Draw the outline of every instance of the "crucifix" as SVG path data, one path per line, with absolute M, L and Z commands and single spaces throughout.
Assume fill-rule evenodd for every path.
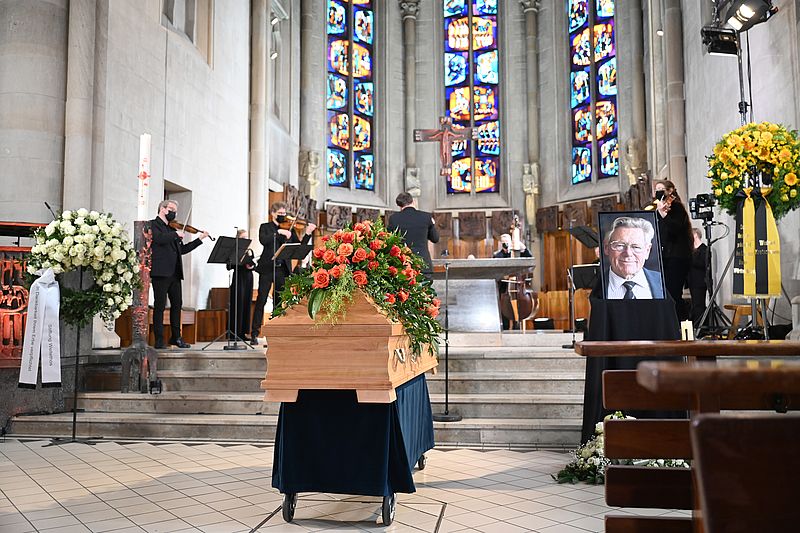
M 468 139 L 477 140 L 478 133 L 477 128 L 468 127 L 454 126 L 451 117 L 439 117 L 440 129 L 414 129 L 414 142 L 438 142 L 440 146 L 440 156 L 442 168 L 440 174 L 444 176 L 451 174 L 452 158 L 452 147 L 454 142 Z

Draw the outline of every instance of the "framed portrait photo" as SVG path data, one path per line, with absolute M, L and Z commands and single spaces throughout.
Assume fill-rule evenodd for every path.
M 598 218 L 601 241 L 600 262 L 602 296 L 606 299 L 664 299 L 666 294 L 657 221 L 655 211 L 599 212 Z

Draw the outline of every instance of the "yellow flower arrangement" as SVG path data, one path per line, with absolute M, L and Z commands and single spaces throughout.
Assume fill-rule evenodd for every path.
M 764 188 L 764 193 L 771 207 L 776 220 L 800 205 L 800 196 L 798 196 L 800 165 L 800 143 L 797 132 L 775 123 L 764 122 L 760 123 L 749 123 L 724 135 L 713 149 L 713 154 L 708 157 L 709 171 L 707 175 L 711 182 L 711 189 L 720 204 L 729 214 L 735 215 L 740 198 L 736 195 L 742 190 L 751 186 L 750 177 L 758 172 L 762 174 L 762 186 L 771 188 L 768 193 Z M 771 181 L 763 179 L 765 175 L 771 177 Z

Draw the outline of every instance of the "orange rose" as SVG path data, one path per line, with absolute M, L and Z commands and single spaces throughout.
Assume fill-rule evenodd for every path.
M 343 274 L 345 269 L 346 269 L 346 266 L 342 264 L 338 264 L 330 269 L 330 272 L 329 270 L 331 276 L 337 279 Z
M 348 256 L 353 253 L 353 245 L 348 243 L 342 243 L 344 244 L 340 244 L 337 250 L 337 254 L 341 256 Z
M 336 262 L 339 264 L 345 264 L 349 263 L 348 257 L 341 255 L 336 258 Z
M 375 251 L 371 250 L 368 255 L 368 259 L 373 260 L 376 258 L 376 254 Z
M 324 253 L 322 258 L 325 263 L 331 264 L 335 262 L 336 258 L 336 254 L 333 250 L 327 249 Z
M 360 262 L 366 260 L 368 256 L 368 254 L 366 250 L 362 248 L 357 248 L 359 249 L 356 249 L 353 255 L 352 261 L 355 262 Z
M 370 261 L 368 264 L 367 268 L 370 270 L 374 270 L 378 268 L 379 267 L 379 263 L 376 261 Z
M 439 309 L 435 307 L 431 306 L 432 307 L 428 307 L 426 311 L 431 318 L 435 318 L 437 317 L 439 313 Z
M 409 297 L 409 295 L 406 291 L 402 290 L 399 290 L 397 294 L 398 298 L 403 302 L 407 301 Z
M 388 303 L 393 304 L 396 302 L 396 299 L 394 295 L 389 293 L 386 293 L 385 298 Z
M 434 306 L 438 308 L 441 304 L 441 303 L 440 299 L 436 298 L 435 297 L 432 301 L 432 303 Z
M 353 273 L 353 277 L 355 282 L 358 286 L 362 286 L 366 285 L 368 280 L 366 272 L 362 270 L 358 270 Z
M 396 267 L 392 266 L 389 266 L 388 268 L 388 272 L 389 272 L 391 276 L 396 276 L 398 271 Z
M 381 249 L 384 245 L 384 242 L 376 239 L 370 242 L 369 247 L 373 250 L 377 250 Z
M 390 250 L 390 255 L 394 257 L 398 257 L 398 259 L 401 255 L 401 250 L 397 245 L 393 245 L 391 249 Z
M 416 273 L 410 266 L 406 266 L 403 270 L 402 273 L 409 279 L 413 279 L 416 277 Z
M 325 235 L 321 237 L 321 242 L 327 242 L 330 238 L 330 236 Z
M 330 276 L 328 271 L 324 269 L 318 269 L 314 274 L 314 282 L 311 288 L 325 288 L 329 286 L 330 280 Z
M 341 236 L 341 242 L 346 243 L 353 243 L 355 240 L 356 234 L 353 232 L 343 232 Z
M 369 229 L 369 225 L 363 222 L 361 222 L 354 225 L 354 231 L 364 233 L 368 231 Z
M 324 247 L 320 247 L 315 249 L 314 248 L 313 254 L 314 258 L 318 259 L 322 259 L 326 250 L 325 249 Z

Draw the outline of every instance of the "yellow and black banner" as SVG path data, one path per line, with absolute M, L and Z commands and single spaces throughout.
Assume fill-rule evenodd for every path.
M 736 232 L 733 289 L 733 295 L 749 297 L 779 297 L 781 292 L 780 244 L 777 226 L 770 205 L 759 189 L 746 189 L 741 193 L 741 200 L 738 205 L 736 219 Z

